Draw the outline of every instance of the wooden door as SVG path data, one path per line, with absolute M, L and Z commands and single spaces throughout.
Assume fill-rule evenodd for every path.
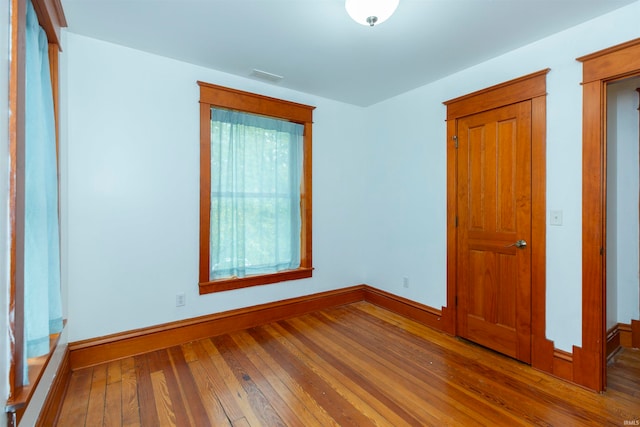
M 531 237 L 531 101 L 519 103 L 457 119 L 457 215 L 458 219 L 457 236 L 457 319 L 458 335 L 527 363 L 531 362 L 531 252 L 529 244 Z

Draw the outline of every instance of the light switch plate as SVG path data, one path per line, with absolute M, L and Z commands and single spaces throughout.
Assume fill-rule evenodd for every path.
M 563 214 L 562 210 L 551 210 L 550 213 L 550 225 L 555 226 L 561 226 L 563 223 Z

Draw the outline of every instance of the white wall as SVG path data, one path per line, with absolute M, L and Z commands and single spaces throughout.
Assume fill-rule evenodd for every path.
M 640 1 L 629 6 L 511 52 L 369 108 L 367 112 L 371 132 L 369 136 L 371 148 L 368 185 L 371 189 L 367 239 L 365 243 L 367 263 L 366 281 L 372 285 L 437 308 L 446 304 L 446 133 L 444 101 L 546 68 L 552 68 L 547 77 L 547 210 L 563 210 L 563 226 L 547 226 L 547 337 L 555 342 L 557 348 L 569 351 L 573 345 L 581 345 L 581 160 L 582 66 L 575 58 L 640 36 L 637 18 L 640 14 Z M 402 277 L 410 277 L 410 286 L 406 290 L 402 285 Z
M 361 155 L 365 142 L 362 137 L 364 113 L 362 109 L 211 70 L 68 33 L 65 47 L 67 138 L 62 141 L 62 155 L 67 163 L 62 166 L 63 184 L 63 234 L 67 241 L 63 248 L 68 290 L 69 341 L 75 341 L 102 335 L 363 283 L 364 271 L 361 253 L 364 186 Z M 199 90 L 197 80 L 246 90 L 315 106 L 313 137 L 313 243 L 314 277 L 310 279 L 198 296 L 199 153 Z M 186 293 L 186 307 L 175 308 L 175 294 Z
M 638 320 L 640 306 L 639 285 L 639 199 L 639 144 L 638 93 L 636 89 L 640 87 L 640 77 L 609 84 L 607 92 L 608 135 L 607 142 L 608 173 L 607 192 L 608 199 L 607 214 L 607 263 L 607 328 L 619 323 L 629 324 L 632 319 Z
M 618 220 L 617 212 L 619 199 L 625 195 L 619 193 L 618 172 L 619 155 L 625 152 L 624 147 L 619 147 L 616 142 L 617 126 L 611 126 L 611 120 L 616 118 L 617 98 L 611 91 L 612 86 L 609 86 L 607 97 L 607 179 L 606 188 L 607 192 L 606 205 L 607 212 L 606 221 L 606 245 L 607 249 L 606 262 L 606 330 L 610 329 L 618 323 L 618 312 L 617 308 L 618 288 Z
M 8 333 L 9 291 L 10 286 L 9 277 L 9 250 L 10 246 L 8 217 L 9 205 L 9 166 L 8 162 L 9 156 L 8 119 L 9 115 L 8 106 L 9 58 L 9 7 L 8 2 L 4 2 L 0 8 L 0 332 L 0 371 L 0 403 L 4 406 L 9 394 L 9 350 L 10 346 Z M 3 411 L 0 415 L 0 427 L 6 426 L 6 416 Z

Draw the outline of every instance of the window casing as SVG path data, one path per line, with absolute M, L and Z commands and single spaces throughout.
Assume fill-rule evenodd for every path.
M 312 277 L 312 156 L 312 119 L 313 107 L 227 88 L 198 81 L 200 88 L 200 237 L 199 282 L 200 294 L 229 290 L 258 285 Z M 242 277 L 234 275 L 213 279 L 211 271 L 211 243 L 212 233 L 216 233 L 211 224 L 212 193 L 211 146 L 212 120 L 211 116 L 212 108 L 251 114 L 295 123 L 302 126 L 302 170 L 300 176 L 300 196 L 299 200 L 300 210 L 300 262 L 298 267 L 264 274 L 248 274 Z
M 25 370 L 24 355 L 25 329 L 24 279 L 25 259 L 25 128 L 26 124 L 25 103 L 26 72 L 25 63 L 26 0 L 11 0 L 9 5 L 11 24 L 10 47 L 9 110 L 13 112 L 9 118 L 9 157 L 11 174 L 10 179 L 9 204 L 10 214 L 10 269 L 9 316 L 11 320 L 9 327 L 10 346 L 9 387 L 9 399 L 5 407 L 10 425 L 18 424 L 56 345 L 59 334 L 50 336 L 50 354 L 29 360 Z M 39 24 L 43 27 L 47 36 L 54 111 L 57 149 L 58 109 L 58 54 L 61 49 L 60 38 L 60 29 L 67 26 L 65 15 L 59 0 L 32 0 Z M 28 375 L 30 385 L 25 385 L 25 374 Z

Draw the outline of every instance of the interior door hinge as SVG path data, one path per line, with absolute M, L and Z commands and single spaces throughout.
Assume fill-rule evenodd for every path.
M 458 138 L 455 134 L 452 138 L 454 142 L 454 145 L 457 150 L 458 147 Z
M 458 216 L 455 216 L 455 227 L 458 227 Z

